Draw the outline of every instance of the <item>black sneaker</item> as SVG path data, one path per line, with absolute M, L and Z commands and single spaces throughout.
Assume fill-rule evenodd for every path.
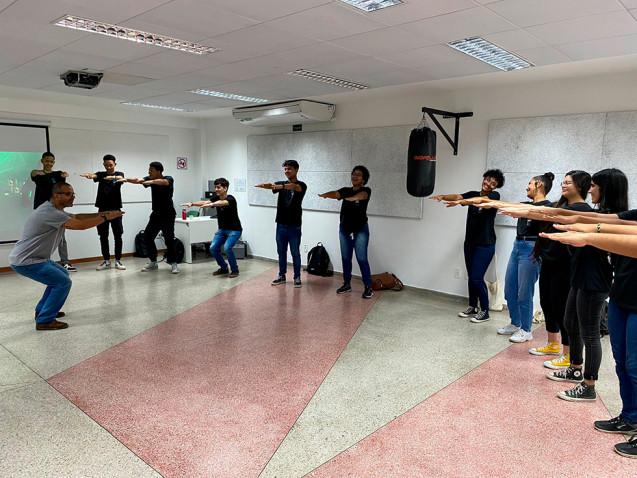
M 295 278 L 294 281 L 294 288 L 300 288 L 302 287 L 302 283 L 300 278 Z
M 336 290 L 336 291 L 337 294 L 341 294 L 348 293 L 352 291 L 351 285 L 348 283 L 343 283 L 343 285 Z
M 599 431 L 606 433 L 623 434 L 631 435 L 633 434 L 637 434 L 637 427 L 633 425 L 628 424 L 620 415 L 616 417 L 609 420 L 602 420 L 594 422 L 594 428 Z
M 630 458 L 637 458 L 637 437 L 631 437 L 628 442 L 624 442 L 622 443 L 616 444 L 614 448 L 617 453 L 625 457 Z
M 69 272 L 77 272 L 77 268 L 75 267 L 70 263 L 66 263 L 61 266 Z
M 596 392 L 594 387 L 583 382 L 580 383 L 570 390 L 562 391 L 557 394 L 558 398 L 568 401 L 596 401 Z
M 272 287 L 273 286 L 282 285 L 286 283 L 286 279 L 285 276 L 278 276 L 276 279 L 271 282 Z
M 490 318 L 488 311 L 484 310 L 481 310 L 473 317 L 470 320 L 471 322 L 476 323 L 482 323 L 487 321 L 491 319 Z
M 464 318 L 474 317 L 479 311 L 480 310 L 476 307 L 469 306 L 465 310 L 458 313 L 458 316 Z
M 370 299 L 373 297 L 374 293 L 374 292 L 371 287 L 365 287 L 362 297 L 364 299 Z
M 578 368 L 571 367 L 567 367 L 567 368 L 554 371 L 547 374 L 546 377 L 551 380 L 557 381 L 561 381 L 577 383 L 582 382 L 583 379 L 582 370 Z
M 226 269 L 223 269 L 219 268 L 219 269 L 211 274 L 214 276 L 217 276 L 226 275 L 230 272 Z

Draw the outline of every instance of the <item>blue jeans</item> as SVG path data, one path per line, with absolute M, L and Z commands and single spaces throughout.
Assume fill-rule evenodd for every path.
M 539 276 L 540 264 L 533 255 L 533 250 L 535 245 L 535 241 L 531 241 L 515 240 L 514 244 L 507 267 L 505 279 L 505 297 L 512 325 L 519 327 L 528 332 L 531 331 L 533 312 L 533 306 L 534 286 Z
M 237 261 L 233 251 L 233 247 L 240 238 L 242 231 L 219 229 L 214 236 L 210 246 L 210 251 L 220 268 L 225 271 L 228 271 L 228 266 L 222 256 L 221 251 L 222 246 L 227 256 L 231 271 L 234 272 L 239 272 Z
M 297 226 L 277 224 L 276 233 L 276 238 L 279 268 L 279 276 L 285 276 L 287 268 L 287 250 L 289 246 L 293 261 L 294 279 L 300 279 L 301 275 L 301 259 L 300 252 L 301 230 L 301 226 Z
M 619 379 L 620 395 L 623 403 L 621 415 L 626 422 L 637 426 L 637 313 L 618 307 L 611 298 L 608 310 L 608 317 L 611 346 L 616 365 L 616 373 Z
M 474 245 L 465 243 L 464 248 L 465 263 L 467 268 L 468 278 L 469 304 L 472 307 L 477 307 L 479 301 L 481 309 L 488 312 L 489 308 L 489 302 L 487 286 L 484 281 L 484 276 L 495 253 L 495 244 L 489 245 Z
M 349 284 L 352 276 L 352 259 L 353 253 L 355 253 L 365 287 L 371 287 L 371 273 L 367 255 L 369 239 L 369 228 L 367 223 L 363 228 L 355 233 L 350 233 L 344 232 L 342 228 L 339 228 L 339 233 L 341 254 L 343 270 L 343 282 Z
M 72 284 L 69 274 L 64 268 L 49 259 L 48 261 L 30 265 L 18 266 L 14 265 L 10 266 L 19 274 L 46 285 L 44 294 L 36 306 L 35 310 L 36 316 L 36 323 L 43 324 L 54 321 L 68 297 Z

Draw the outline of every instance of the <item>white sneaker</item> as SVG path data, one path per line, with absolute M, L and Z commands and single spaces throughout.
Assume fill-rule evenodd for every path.
M 177 263 L 173 263 L 172 265 L 171 263 L 171 273 L 174 274 L 179 274 L 180 272 L 180 270 Z
M 521 329 L 520 328 L 512 324 L 508 324 L 507 326 L 500 328 L 497 329 L 497 334 L 502 335 L 512 335 L 519 331 Z
M 115 261 L 115 268 L 119 270 L 126 270 L 126 268 L 122 263 L 121 261 Z
M 521 328 L 513 334 L 508 340 L 514 343 L 521 343 L 533 340 L 533 336 L 531 332 L 528 332 Z
M 99 271 L 102 270 L 110 269 L 111 267 L 110 261 L 104 261 L 95 268 Z
M 149 262 L 141 269 L 141 272 L 146 272 L 158 270 L 158 266 L 157 262 L 153 261 Z

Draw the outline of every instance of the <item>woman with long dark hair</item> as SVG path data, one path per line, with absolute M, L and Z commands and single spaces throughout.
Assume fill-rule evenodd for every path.
M 579 383 L 574 388 L 557 393 L 559 398 L 569 401 L 591 401 L 596 399 L 595 383 L 597 379 L 602 355 L 600 332 L 601 310 L 611 288 L 612 280 L 612 270 L 608 253 L 590 246 L 573 249 L 570 284 L 571 288 L 567 299 L 564 319 L 570 342 L 570 364 L 568 368 L 549 373 L 546 377 L 552 380 Z M 626 211 L 628 203 L 628 183 L 625 174 L 617 169 L 605 169 L 595 174 L 592 179 L 590 189 L 592 202 L 598 207 L 601 213 L 616 214 Z M 583 354 L 584 348 L 586 357 L 585 362 Z

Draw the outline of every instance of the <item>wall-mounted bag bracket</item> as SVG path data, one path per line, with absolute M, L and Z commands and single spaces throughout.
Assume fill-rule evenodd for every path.
M 447 140 L 453 149 L 454 155 L 457 155 L 458 151 L 459 135 L 459 126 L 460 118 L 471 117 L 473 116 L 473 112 L 455 113 L 437 109 L 426 107 L 422 108 L 423 115 L 427 114 L 431 119 L 439 130 Z M 454 139 L 452 139 L 438 120 L 434 115 L 440 115 L 444 118 L 455 118 L 455 126 Z

